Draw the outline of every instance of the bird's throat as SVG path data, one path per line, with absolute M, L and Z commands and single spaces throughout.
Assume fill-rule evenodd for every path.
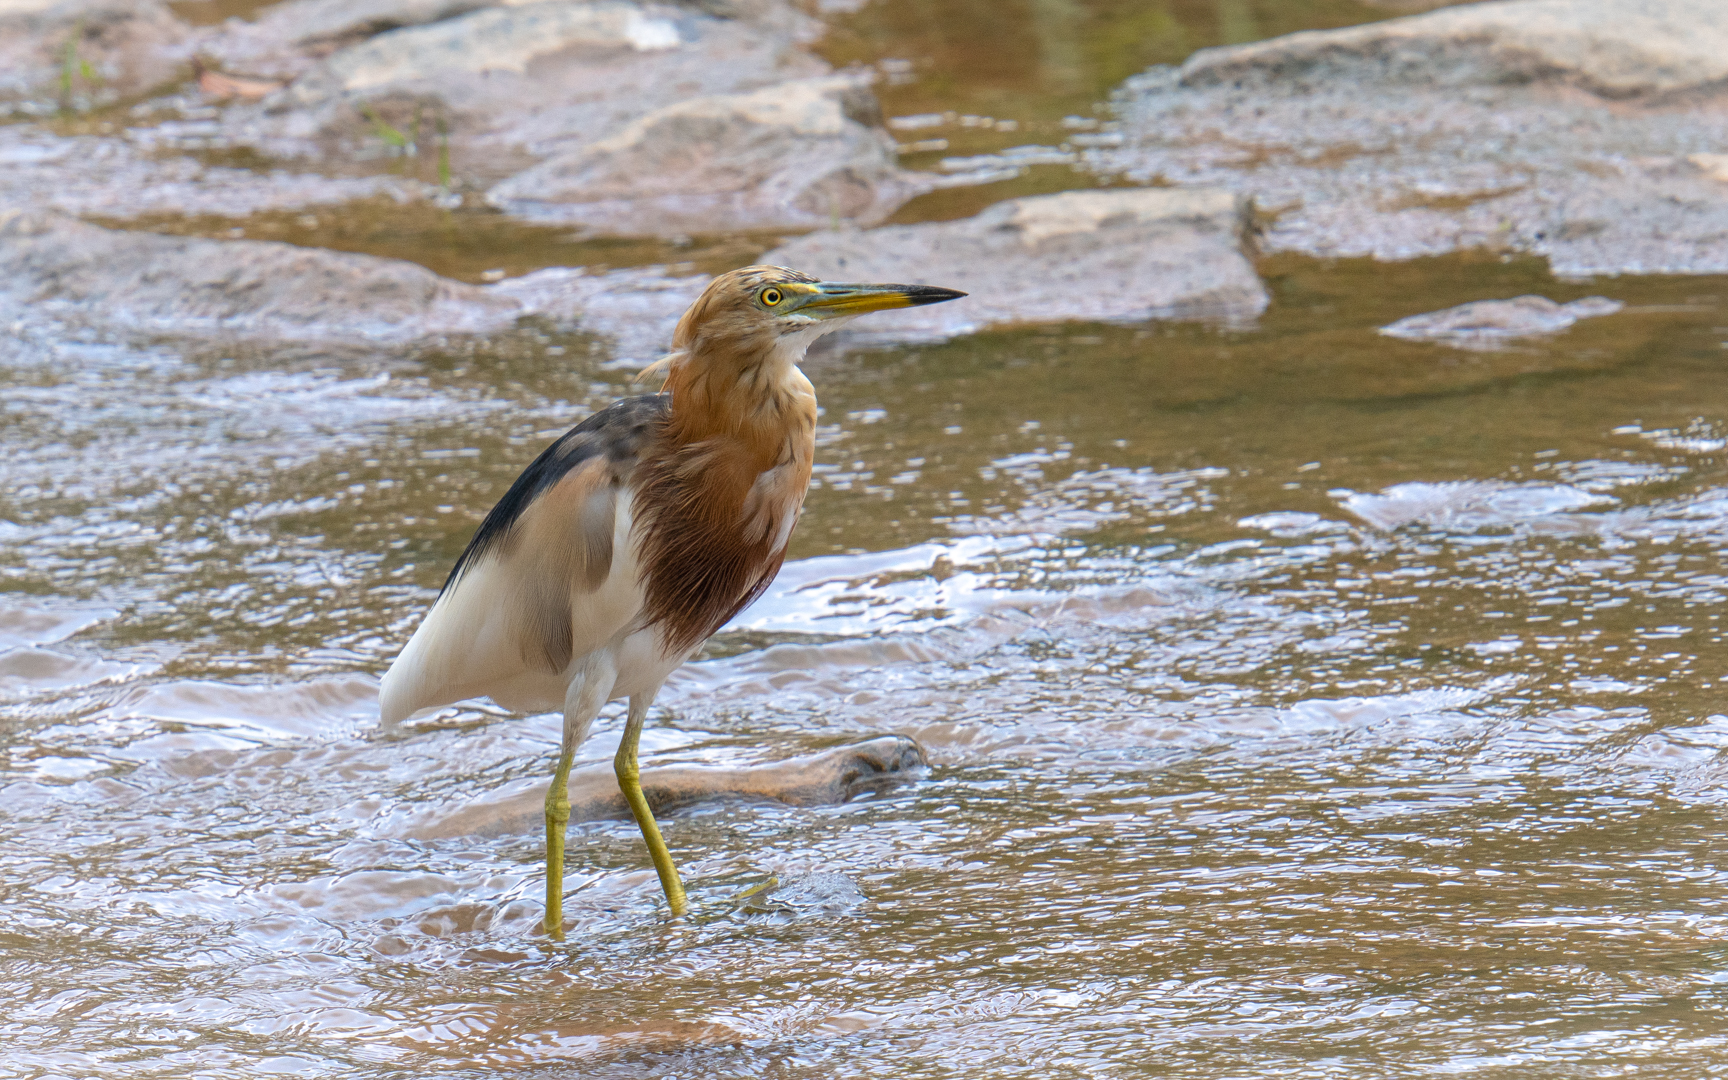
M 808 459 L 813 451 L 816 399 L 813 386 L 783 349 L 773 348 L 752 363 L 714 363 L 699 355 L 679 357 L 671 364 L 664 388 L 672 394 L 672 408 L 665 435 L 677 447 L 717 440 L 732 443 L 760 471 L 786 462 L 790 456 Z

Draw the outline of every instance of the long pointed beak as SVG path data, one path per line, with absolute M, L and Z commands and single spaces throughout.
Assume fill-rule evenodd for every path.
M 944 302 L 966 296 L 964 292 L 940 287 L 920 285 L 821 282 L 811 287 L 814 293 L 798 309 L 799 313 L 812 315 L 818 318 L 832 318 L 855 315 L 876 311 L 921 306 Z

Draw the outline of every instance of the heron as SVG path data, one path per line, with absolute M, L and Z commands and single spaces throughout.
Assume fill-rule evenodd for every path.
M 515 712 L 563 710 L 562 744 L 545 804 L 547 881 L 543 931 L 560 940 L 569 775 L 575 753 L 606 703 L 627 697 L 629 710 L 613 766 L 673 915 L 687 911 L 686 892 L 639 783 L 638 741 L 649 710 L 665 680 L 713 634 L 767 590 L 784 559 L 812 474 L 817 406 L 814 388 L 799 366 L 812 342 L 863 313 L 946 302 L 967 294 L 936 286 L 827 282 L 785 267 L 758 265 L 716 276 L 675 325 L 671 352 L 644 371 L 665 377 L 660 392 L 622 399 L 584 419 L 538 454 L 484 518 L 425 616 L 381 682 L 381 716 L 387 724 L 464 699 L 486 697 Z

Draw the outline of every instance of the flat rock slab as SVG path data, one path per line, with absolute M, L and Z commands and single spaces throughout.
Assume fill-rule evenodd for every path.
M 237 25 L 205 47 L 231 73 L 292 81 L 282 90 L 256 103 L 224 107 L 215 138 L 274 156 L 339 160 L 398 152 L 382 138 L 373 117 L 407 135 L 419 127 L 422 153 L 447 146 L 453 174 L 469 185 L 493 185 L 533 165 L 613 136 L 647 114 L 694 98 L 745 92 L 790 80 L 827 75 L 829 66 L 800 48 L 815 22 L 776 0 L 749 5 L 739 18 L 722 18 L 687 7 L 617 0 L 546 0 L 520 4 L 412 5 L 396 28 L 367 36 L 352 31 L 335 50 L 297 37 L 300 12 L 320 25 L 340 25 L 318 0 L 297 0 L 254 26 Z M 183 129 L 191 145 L 212 136 L 195 122 Z
M 1250 210 L 1244 199 L 1221 190 L 1143 188 L 1075 192 L 1008 200 L 966 220 L 805 235 L 764 256 L 762 262 L 787 266 L 828 279 L 941 285 L 969 292 L 969 297 L 951 303 L 870 315 L 849 333 L 856 340 L 935 340 L 994 326 L 1069 321 L 1137 321 L 1152 318 L 1239 320 L 1255 316 L 1268 304 L 1267 294 L 1243 248 Z
M 1558 275 L 1728 272 L 1728 186 L 1715 158 L 1728 143 L 1728 6 L 1713 0 L 1506 0 L 1452 8 L 1339 31 L 1307 32 L 1249 45 L 1199 51 L 1179 68 L 1157 67 L 1128 81 L 1115 99 L 1120 145 L 1087 149 L 1088 166 L 1135 181 L 1219 186 L 1248 196 L 1273 217 L 1262 239 L 1267 250 L 1400 259 L 1477 247 L 1545 255 Z
M 1528 295 L 1511 299 L 1478 301 L 1435 312 L 1410 316 L 1379 329 L 1380 334 L 1405 340 L 1426 341 L 1471 350 L 1490 350 L 1504 347 L 1511 341 L 1560 332 L 1582 319 L 1610 315 L 1624 308 L 1621 302 L 1602 297 L 1587 297 L 1563 305 L 1542 296 Z
M 1334 30 L 1302 32 L 1240 46 L 1201 50 L 1182 66 L 1183 85 L 1329 83 L 1347 80 L 1431 86 L 1568 83 L 1607 98 L 1632 98 L 1695 89 L 1728 80 L 1728 7 L 1717 0 L 1503 0 L 1450 7 L 1418 16 Z
M 268 6 L 252 21 L 231 20 L 205 38 L 203 49 L 213 61 L 238 71 L 275 79 L 294 79 L 317 66 L 325 57 L 391 31 L 445 21 L 495 5 L 496 0 L 292 0 Z
M 639 368 L 665 355 L 677 320 L 710 280 L 706 275 L 676 275 L 658 267 L 602 271 L 554 267 L 482 287 L 453 281 L 407 261 L 261 241 L 188 238 L 101 228 L 52 211 L 0 211 L 0 320 L 45 323 L 154 335 L 262 341 L 366 340 L 401 342 L 448 334 L 489 334 L 510 328 L 519 317 L 531 315 L 604 339 L 615 364 Z
M 774 801 L 796 806 L 839 804 L 908 779 L 927 764 L 924 753 L 914 740 L 896 734 L 765 765 L 737 768 L 703 766 L 645 768 L 640 775 L 645 797 L 656 814 L 718 798 L 730 797 Z M 406 834 L 422 839 L 477 835 L 488 836 L 533 834 L 543 831 L 547 783 L 543 782 L 409 824 Z M 568 786 L 572 822 L 630 819 L 631 812 L 620 791 L 610 762 L 571 771 Z
M 676 23 L 665 14 L 652 13 L 624 0 L 595 0 L 591 2 L 549 2 L 501 8 L 466 5 L 480 10 L 465 11 L 446 5 L 424 13 L 443 17 L 416 19 L 420 23 L 382 34 L 339 51 L 288 91 L 288 99 L 310 104 L 340 93 L 362 91 L 442 73 L 446 75 L 485 75 L 496 72 L 524 73 L 531 62 L 542 56 L 577 47 L 654 51 L 677 48 L 682 42 Z
M 934 178 L 922 184 L 896 167 L 894 142 L 881 127 L 878 107 L 867 86 L 846 75 L 778 84 L 747 93 L 699 97 L 661 108 L 633 121 L 616 134 L 552 158 L 493 187 L 488 201 L 509 213 L 534 221 L 575 224 L 601 234 L 665 236 L 730 229 L 810 228 L 842 219 L 867 225 L 880 220 L 912 196 L 932 186 Z
M 335 204 L 382 196 L 405 202 L 436 197 L 433 186 L 394 175 L 330 176 L 307 169 L 265 171 L 218 166 L 174 153 L 173 145 L 162 145 L 153 130 L 126 139 L 91 135 L 61 136 L 31 124 L 0 125 L 0 210 L 55 209 L 70 214 L 125 219 L 144 215 L 181 213 L 241 217 L 263 211 Z
M 412 263 L 261 241 L 222 241 L 107 230 L 48 211 L 0 212 L 0 308 L 12 319 L 56 321 L 143 333 L 304 340 L 359 337 L 376 340 L 400 340 L 442 333 L 481 332 L 511 325 L 522 309 L 518 301 L 482 288 L 448 280 Z

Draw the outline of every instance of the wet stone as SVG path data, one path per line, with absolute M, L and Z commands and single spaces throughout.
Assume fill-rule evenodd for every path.
M 484 331 L 510 325 L 521 309 L 515 301 L 480 288 L 444 279 L 412 263 L 262 241 L 222 241 L 107 230 L 52 212 L 0 212 L 0 310 L 10 309 L 7 317 L 29 323 L 47 321 L 159 334 L 215 334 L 227 337 L 300 340 L 352 336 L 380 339 L 402 339 L 440 333 Z
M 673 235 L 729 229 L 806 228 L 841 220 L 872 224 L 933 183 L 897 169 L 893 140 L 882 130 L 874 95 L 855 78 L 840 76 L 779 84 L 747 93 L 696 98 L 665 107 L 638 119 L 613 136 L 559 155 L 492 188 L 487 199 L 499 208 L 528 220 L 564 222 L 609 235 Z
M 659 109 L 706 96 L 737 93 L 829 72 L 827 66 L 800 47 L 815 24 L 798 12 L 769 0 L 732 19 L 668 5 L 548 0 L 531 4 L 428 7 L 411 13 L 417 21 L 364 38 L 358 32 L 338 45 L 302 40 L 288 12 L 250 28 L 239 26 L 212 44 L 235 73 L 293 80 L 286 88 L 254 104 L 232 104 L 218 116 L 215 137 L 226 145 L 250 147 L 267 156 L 322 162 L 320 167 L 344 172 L 355 161 L 446 155 L 457 185 L 469 191 L 497 183 L 551 158 L 600 142 Z
M 765 108 L 811 116 L 834 110 L 800 81 L 829 75 L 828 66 L 804 48 L 821 30 L 812 18 L 776 0 L 699 8 L 608 0 L 508 4 L 447 0 L 373 0 L 351 5 L 304 0 L 266 7 L 257 19 L 195 29 L 159 5 L 69 4 L 1 19 L 0 109 L 86 118 L 94 107 L 133 104 L 72 136 L 40 126 L 0 132 L 0 206 L 56 208 L 117 218 L 169 211 L 230 216 L 340 202 L 377 194 L 454 205 L 543 162 L 551 165 L 507 193 L 540 216 L 591 222 L 597 229 L 636 234 L 814 226 L 838 218 L 874 220 L 923 188 L 898 170 L 868 89 L 854 81 L 839 96 L 842 120 L 828 136 L 762 120 L 762 108 L 727 108 L 728 96 L 787 85 Z M 707 124 L 724 161 L 632 207 L 565 207 L 590 198 L 612 171 L 688 169 L 691 164 L 660 161 L 690 123 Z M 74 72 L 70 96 L 60 91 L 67 35 L 79 26 L 90 41 L 91 79 Z M 633 131 L 643 139 L 607 143 Z
M 1278 299 L 1248 325 L 1044 326 L 816 358 L 807 368 L 821 398 L 815 482 L 776 586 L 658 697 L 642 763 L 726 769 L 896 732 L 917 739 L 941 771 L 872 798 L 799 810 L 734 792 L 662 821 L 697 912 L 669 920 L 635 825 L 619 819 L 571 830 L 564 943 L 541 935 L 542 793 L 558 746 L 560 720 L 473 703 L 391 730 L 377 727 L 377 681 L 485 513 L 544 444 L 586 412 L 635 389 L 590 342 L 535 322 L 486 341 L 352 349 L 243 340 L 123 343 L 0 324 L 0 693 L 1 1046 L 22 1075 L 251 1078 L 275 1069 L 320 1075 L 829 1076 L 889 1071 L 899 1080 L 1064 1076 L 1380 1076 L 1388 1071 L 1694 1078 L 1728 1063 L 1722 980 L 1728 716 L 1722 715 L 1728 542 L 1728 385 L 1721 377 L 1728 279 L 1623 276 L 1609 285 L 1556 281 L 1541 260 L 1468 254 L 1391 263 L 1274 254 L 1256 264 Z M 1507 349 L 1465 355 L 1377 333 L 1407 316 L 1522 294 L 1569 301 L 1601 291 L 1628 307 Z M 594 326 L 640 297 L 648 323 L 694 280 L 674 268 L 613 275 L 550 270 L 487 288 L 550 321 Z M 742 92 L 806 75 L 744 65 L 755 86 L 676 88 L 684 51 L 745 24 L 682 11 L 701 32 L 677 49 L 581 54 L 603 77 L 668 79 L 597 126 L 547 121 L 546 158 L 681 98 Z M 191 117 L 157 143 L 89 138 L 41 169 L 4 154 L 53 132 L 21 123 L 0 130 L 0 186 L 27 171 L 37 198 L 97 199 L 85 177 L 201 138 Z M 1107 41 L 1080 24 L 1099 4 L 993 7 L 969 104 L 997 94 L 1009 35 L 1092 62 Z M 1601 98 L 1567 83 L 1388 90 L 1477 124 L 1472 95 L 1528 95 L 1669 125 L 1679 102 Z M 1413 221 L 1361 176 L 1331 204 L 1262 206 L 1275 233 L 1333 205 L 1367 231 Z M 1186 28 L 1246 40 L 1289 4 L 1142 5 Z M 498 835 L 412 836 L 419 816 L 492 808 L 524 792 L 520 822 Z M 232 169 L 127 200 L 255 196 Z M 470 271 L 541 266 L 502 231 L 465 254 Z M 419 91 L 331 101 L 331 117 L 367 103 L 407 132 Z M 1512 111 L 1513 152 L 1585 138 Z M 1712 184 L 1728 142 L 1696 138 L 1676 161 Z M 581 758 L 607 790 L 618 704 Z M 1435 222 L 1465 212 L 1462 183 L 1428 193 Z M 874 0 L 860 16 L 925 19 L 918 0 Z M 518 97 L 552 54 L 495 80 Z M 492 128 L 452 134 L 455 167 Z M 484 186 L 526 167 L 497 151 Z M 240 10 L 251 0 L 191 0 L 174 8 Z M 313 65 L 351 44 L 305 46 Z M 753 910 L 745 887 L 778 878 Z
M 879 314 L 850 332 L 856 340 L 939 339 L 998 325 L 1071 321 L 1137 321 L 1155 317 L 1227 320 L 1250 318 L 1265 308 L 1268 296 L 1243 248 L 1249 209 L 1244 199 L 1219 189 L 1148 189 L 1072 192 L 1004 201 L 972 218 L 958 221 L 809 234 L 762 256 L 765 262 L 791 266 L 828 279 L 936 284 L 969 292 L 968 298 L 952 303 Z
M 1586 297 L 1563 305 L 1542 296 L 1531 295 L 1505 300 L 1478 301 L 1435 312 L 1410 316 L 1380 328 L 1380 334 L 1406 340 L 1429 341 L 1458 348 L 1477 350 L 1500 348 L 1510 341 L 1559 332 L 1572 326 L 1581 319 L 1611 315 L 1621 310 L 1624 304 L 1604 297 Z
M 307 169 L 261 171 L 215 164 L 176 152 L 175 140 L 159 130 L 129 132 L 125 138 L 90 135 L 62 136 L 35 125 L 0 125 L 0 209 L 32 210 L 50 208 L 73 214 L 99 216 L 122 220 L 149 214 L 199 213 L 237 218 L 264 211 L 343 203 L 381 196 L 401 202 L 436 197 L 435 188 L 410 178 L 385 175 L 329 176 Z
M 268 6 L 255 21 L 231 20 L 202 44 L 204 54 L 223 67 L 257 76 L 292 79 L 305 73 L 331 53 L 386 32 L 446 20 L 494 5 L 494 0 L 293 0 Z
M 596 2 L 551 2 L 464 12 L 452 4 L 424 12 L 423 25 L 394 30 L 337 52 L 293 87 L 286 97 L 295 104 L 310 104 L 334 94 L 366 90 L 422 78 L 428 74 L 481 75 L 493 72 L 524 73 L 532 60 L 570 48 L 627 49 L 643 52 L 677 48 L 681 41 L 676 25 L 663 15 L 651 15 L 637 5 L 616 0 Z
M 644 794 L 656 814 L 726 797 L 776 801 L 795 806 L 836 805 L 911 779 L 926 765 L 925 753 L 914 739 L 897 735 L 888 735 L 768 764 L 733 768 L 710 766 L 669 766 L 645 768 L 641 775 Z M 488 836 L 539 833 L 544 827 L 543 811 L 547 782 L 541 781 L 529 787 L 479 801 L 455 811 L 434 814 L 409 825 L 406 833 L 420 839 L 469 835 Z M 631 812 L 619 789 L 611 762 L 579 768 L 571 773 L 568 787 L 572 822 L 631 819 Z
M 1179 67 L 1157 67 L 1127 81 L 1115 99 L 1124 144 L 1085 151 L 1089 167 L 1140 182 L 1217 185 L 1252 197 L 1275 218 L 1263 238 L 1268 250 L 1399 259 L 1476 247 L 1546 255 L 1557 274 L 1710 273 L 1728 269 L 1728 190 L 1706 157 L 1728 144 L 1728 111 L 1719 107 L 1728 70 L 1728 10 L 1708 0 L 1512 0 L 1446 9 L 1362 27 L 1300 33 L 1259 43 L 1201 50 Z
M 190 59 L 193 47 L 192 29 L 174 17 L 165 3 L 154 0 L 14 0 L 0 5 L 0 115 L 47 115 L 64 106 L 90 107 L 110 104 L 139 94 L 169 79 Z
M 1574 84 L 1602 98 L 1630 98 L 1698 89 L 1728 78 L 1728 10 L 1712 0 L 1505 0 L 1461 5 L 1420 16 L 1329 31 L 1299 33 L 1244 45 L 1200 50 L 1181 67 L 1184 86 L 1320 84 L 1350 81 L 1435 87 L 1543 84 Z
M 0 311 L 29 325 L 47 321 L 152 334 L 228 337 L 256 341 L 305 341 L 357 336 L 377 340 L 416 340 L 447 334 L 491 334 L 511 327 L 520 316 L 536 316 L 561 329 L 595 335 L 605 342 L 612 366 L 640 368 L 668 352 L 675 323 L 708 282 L 707 275 L 683 275 L 655 266 L 608 271 L 554 267 L 482 287 L 443 278 L 412 262 L 266 241 L 201 239 L 101 228 L 52 211 L 0 212 L 0 265 L 10 276 L 0 282 Z

